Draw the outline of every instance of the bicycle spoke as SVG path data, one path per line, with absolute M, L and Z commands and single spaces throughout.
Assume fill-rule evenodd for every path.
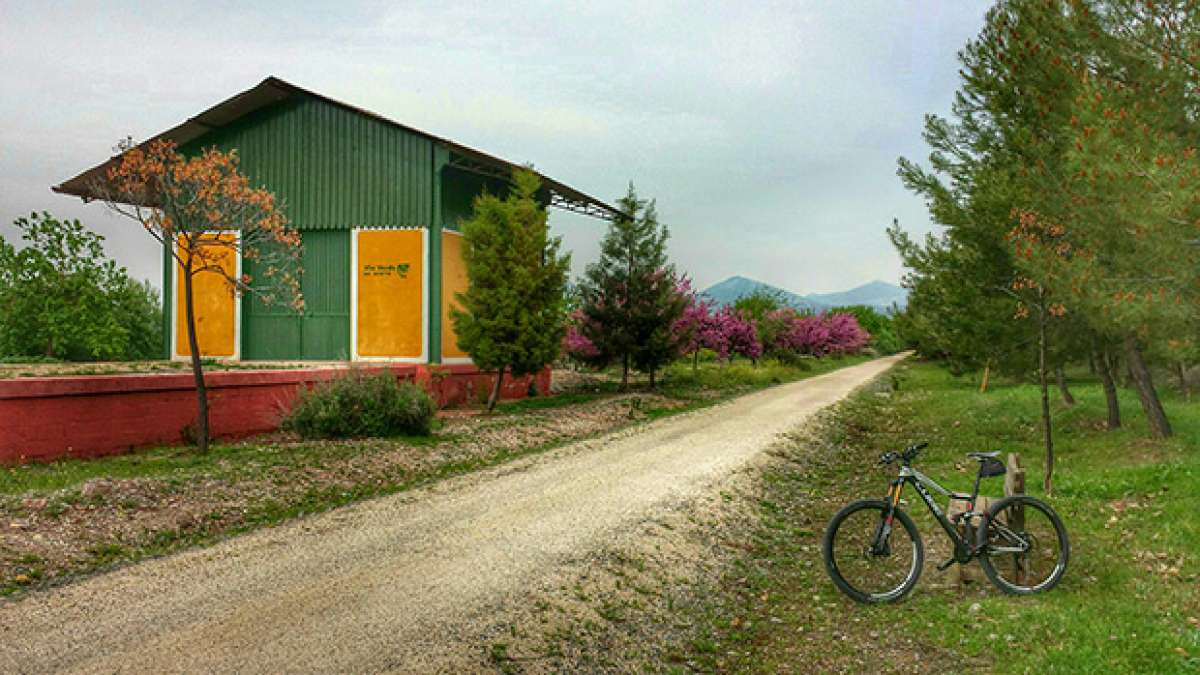
M 1049 515 L 1037 508 L 1024 504 L 1014 503 L 998 512 L 989 526 L 987 544 L 991 563 L 999 580 L 1015 588 L 1033 589 L 1039 587 L 1054 575 L 1063 558 L 1057 531 Z
M 848 584 L 859 591 L 872 596 L 883 597 L 899 590 L 913 572 L 916 556 L 916 545 L 905 529 L 896 522 L 885 542 L 881 541 L 879 547 L 874 546 L 883 519 L 883 510 L 870 508 L 857 511 L 846 518 L 839 526 L 832 553 L 838 571 Z

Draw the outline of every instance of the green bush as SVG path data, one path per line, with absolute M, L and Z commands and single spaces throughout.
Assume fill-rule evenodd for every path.
M 76 221 L 58 220 L 46 212 L 15 220 L 12 227 L 21 234 L 21 249 L 0 238 L 0 358 L 42 357 L 70 361 L 162 359 L 163 355 L 162 314 L 159 292 L 147 282 L 135 282 L 124 269 L 105 256 L 103 238 Z
M 400 383 L 390 374 L 367 375 L 353 371 L 300 391 L 281 426 L 306 438 L 348 438 L 430 434 L 436 409 L 433 399 L 419 386 L 409 382 Z

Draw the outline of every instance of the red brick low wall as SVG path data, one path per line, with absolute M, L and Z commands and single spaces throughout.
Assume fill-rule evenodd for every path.
M 190 374 L 102 375 L 96 376 L 0 379 L 0 464 L 55 460 L 64 457 L 92 457 L 122 453 L 138 447 L 181 443 L 184 428 L 195 420 L 195 391 Z M 229 438 L 277 430 L 281 414 L 301 387 L 334 377 L 346 369 L 325 367 L 312 369 L 219 371 L 207 374 L 211 426 L 215 436 Z M 362 367 L 368 373 L 391 371 L 399 379 L 416 381 L 426 388 L 442 407 L 476 401 L 488 394 L 495 375 L 480 372 L 473 366 L 388 365 Z M 507 378 L 501 393 L 505 399 L 527 396 L 532 378 Z M 548 369 L 537 376 L 537 391 L 546 393 L 551 382 Z

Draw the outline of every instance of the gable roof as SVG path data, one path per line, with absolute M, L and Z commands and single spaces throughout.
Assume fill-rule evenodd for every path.
M 169 140 L 180 146 L 199 138 L 212 130 L 224 127 L 257 110 L 297 97 L 310 97 L 428 139 L 447 148 L 451 153 L 451 165 L 470 171 L 508 180 L 513 169 L 522 166 L 478 150 L 394 121 L 388 118 L 292 84 L 270 75 L 256 86 L 235 95 L 190 118 L 184 122 L 145 141 L 141 145 L 157 140 Z M 619 215 L 619 211 L 610 205 L 585 193 L 550 178 L 536 171 L 549 195 L 551 206 L 609 220 Z M 107 179 L 108 169 L 119 161 L 119 155 L 51 188 L 54 192 L 81 197 L 86 201 L 99 198 L 92 186 Z

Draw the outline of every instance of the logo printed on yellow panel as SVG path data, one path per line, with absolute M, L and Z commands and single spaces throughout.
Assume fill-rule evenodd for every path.
M 390 276 L 394 274 L 402 279 L 406 279 L 410 268 L 410 264 L 406 262 L 388 265 L 365 265 L 363 268 L 363 276 Z

